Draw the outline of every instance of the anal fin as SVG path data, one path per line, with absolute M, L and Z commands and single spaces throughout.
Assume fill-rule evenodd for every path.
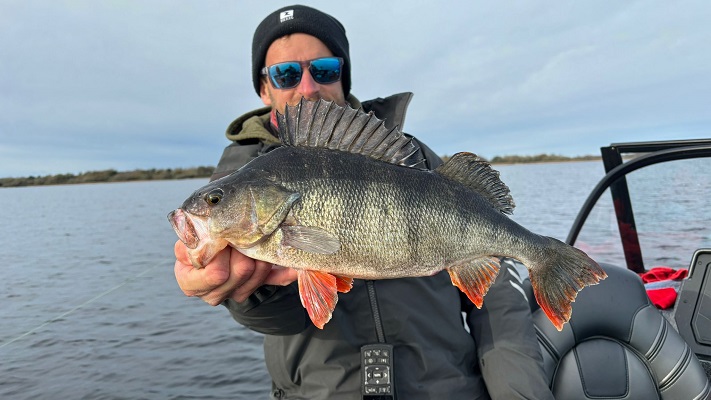
M 338 280 L 335 276 L 325 272 L 306 270 L 297 270 L 299 292 L 301 301 L 314 325 L 320 329 L 330 320 L 338 299 L 337 294 L 337 290 L 339 287 Z M 342 282 L 340 287 L 345 289 L 345 284 Z
M 350 277 L 336 276 L 335 275 L 336 279 L 337 291 L 342 293 L 346 293 L 350 291 L 352 287 L 353 283 L 353 278 Z
M 467 263 L 447 268 L 447 270 L 451 278 L 453 285 L 457 286 L 478 308 L 482 307 L 484 297 L 497 276 L 500 266 L 498 258 L 492 257 L 474 259 Z

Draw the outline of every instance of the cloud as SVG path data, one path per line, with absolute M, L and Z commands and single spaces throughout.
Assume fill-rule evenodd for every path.
M 353 93 L 364 99 L 405 91 L 415 92 L 405 128 L 443 155 L 465 150 L 487 155 L 553 153 L 568 155 L 592 154 L 611 142 L 708 136 L 710 118 L 706 109 L 711 99 L 711 30 L 706 20 L 711 7 L 701 0 L 679 4 L 657 1 L 571 3 L 455 1 L 443 8 L 401 0 L 391 2 L 311 3 L 342 21 L 349 35 L 353 65 Z M 123 2 L 9 0 L 0 3 L 0 37 L 14 39 L 0 41 L 0 176 L 20 176 L 105 169 L 162 168 L 215 164 L 225 144 L 224 129 L 236 116 L 261 105 L 251 86 L 251 35 L 262 17 L 280 6 L 271 2 L 185 1 L 177 8 L 173 1 Z

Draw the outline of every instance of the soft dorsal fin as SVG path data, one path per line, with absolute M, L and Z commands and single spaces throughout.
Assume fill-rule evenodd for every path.
M 323 100 L 311 101 L 302 98 L 298 105 L 293 106 L 287 105 L 284 114 L 277 113 L 280 140 L 285 146 L 304 147 L 319 147 L 359 154 L 390 163 L 409 167 L 425 169 L 425 161 L 419 146 L 413 139 L 402 134 L 397 128 L 388 129 L 384 125 L 384 121 L 377 118 L 371 113 L 366 113 L 360 109 L 339 106 L 333 102 Z
M 440 174 L 463 184 L 486 198 L 494 208 L 505 214 L 512 214 L 515 205 L 508 187 L 501 181 L 499 172 L 491 168 L 490 164 L 485 160 L 472 153 L 462 152 L 454 155 L 445 163 L 439 166 L 435 171 Z

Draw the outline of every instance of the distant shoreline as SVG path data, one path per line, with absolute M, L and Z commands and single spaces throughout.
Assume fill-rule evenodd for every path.
M 572 157 L 564 159 L 537 160 L 515 161 L 511 160 L 499 161 L 490 161 L 490 164 L 494 166 L 499 165 L 531 164 L 556 163 L 577 162 L 596 161 L 600 161 L 603 159 L 599 156 L 583 156 L 579 157 Z
M 91 171 L 79 174 L 65 174 L 11 178 L 0 178 L 0 188 L 55 185 L 98 183 L 139 181 L 208 178 L 213 174 L 215 167 L 209 166 L 201 166 L 192 168 L 158 169 L 125 171 L 121 172 L 112 169 L 97 171 Z M 496 156 L 489 161 L 493 165 L 529 164 L 540 163 L 586 161 L 600 160 L 600 156 L 593 156 L 569 157 L 545 154 L 531 156 Z M 442 159 L 447 160 L 449 156 L 444 155 Z
M 160 180 L 168 180 L 202 178 L 209 178 L 213 173 L 215 168 L 210 166 L 200 166 L 202 167 L 188 168 L 137 170 L 120 172 L 112 169 L 108 170 L 94 171 L 87 172 L 76 175 L 72 174 L 63 174 L 42 176 L 36 177 L 32 176 L 17 178 L 0 178 L 0 188 L 55 185 L 98 183 L 139 181 Z
M 601 160 L 601 156 L 588 155 L 584 156 L 570 157 L 551 154 L 538 154 L 540 155 L 524 156 L 513 155 L 501 156 L 494 156 L 491 160 L 487 160 L 490 164 L 495 165 L 527 164 L 540 163 L 566 162 L 587 161 L 597 161 Z M 442 159 L 446 160 L 450 157 L 445 155 Z

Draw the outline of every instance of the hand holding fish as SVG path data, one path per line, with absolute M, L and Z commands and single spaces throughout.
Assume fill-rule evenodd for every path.
M 181 241 L 177 241 L 174 248 L 176 260 L 174 270 L 178 285 L 186 296 L 199 297 L 209 304 L 215 306 L 221 304 L 225 299 L 230 298 L 238 302 L 244 301 L 259 287 L 265 284 L 269 284 L 285 286 L 297 279 L 296 271 L 275 266 L 267 262 L 252 259 L 231 247 L 226 248 L 216 254 L 214 258 L 202 268 L 198 269 L 194 268 L 189 258 L 188 249 Z

